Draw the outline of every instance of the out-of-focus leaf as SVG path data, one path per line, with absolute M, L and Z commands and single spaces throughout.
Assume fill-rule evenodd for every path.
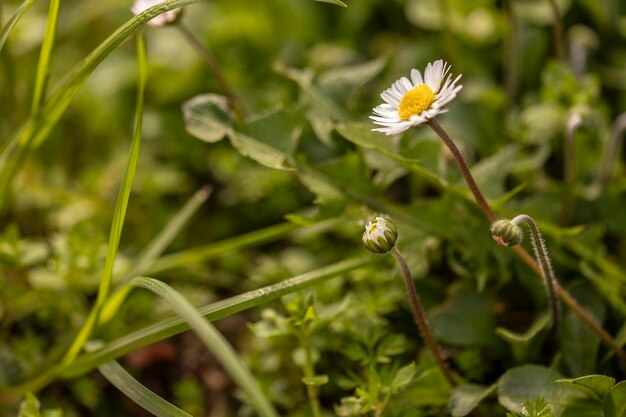
M 227 98 L 216 94 L 204 94 L 195 97 L 185 102 L 182 108 L 185 126 L 188 133 L 206 142 L 212 143 L 223 139 L 228 133 L 232 131 L 232 115 L 229 109 Z
M 573 375 L 583 375 L 593 373 L 595 369 L 598 351 L 600 344 L 600 339 L 581 319 L 569 309 L 564 315 L 562 325 L 561 340 L 563 340 L 562 349 L 563 361 L 569 371 Z M 606 308 L 601 298 L 592 291 L 584 288 L 578 288 L 574 287 L 571 291 L 588 312 L 592 314 L 600 324 L 603 322 L 606 312 Z
M 393 380 L 391 384 L 391 391 L 394 392 L 405 386 L 411 382 L 414 377 L 416 373 L 416 367 L 414 363 L 405 366 L 398 370 L 398 371 L 395 375 Z
M 308 378 L 303 376 L 302 381 L 305 385 L 312 386 L 316 386 L 318 387 L 328 383 L 329 379 L 328 375 L 317 375 Z
M 604 414 L 605 417 L 626 417 L 626 381 L 622 381 L 616 385 L 608 392 L 604 398 L 603 404 Z
M 574 387 L 581 390 L 587 394 L 591 394 L 599 399 L 603 398 L 615 384 L 615 380 L 614 378 L 602 375 L 588 375 L 583 377 L 568 379 L 563 379 L 557 380 L 557 382 L 563 384 Z
M 248 157 L 269 168 L 288 170 L 292 168 L 291 158 L 296 148 L 301 131 L 301 125 L 299 121 L 299 114 L 295 112 L 289 112 L 279 109 L 272 109 L 247 121 L 246 125 L 239 131 L 229 131 L 229 137 L 233 146 L 243 155 Z
M 18 417 L 40 417 L 40 409 L 39 411 L 40 404 L 36 396 L 30 392 L 25 393 L 25 398 L 20 405 Z
M 488 298 L 471 290 L 463 288 L 456 288 L 446 303 L 435 310 L 431 311 L 430 321 L 436 338 L 445 343 L 461 346 L 485 346 L 497 341 L 494 335 L 495 325 L 494 318 L 490 308 Z
M 472 384 L 465 384 L 457 387 L 453 390 L 448 406 L 450 409 L 453 417 L 463 417 L 467 415 L 485 398 L 495 392 L 496 388 L 496 384 L 488 387 Z
M 25 0 L 15 11 L 7 23 L 0 30 L 0 51 L 1 51 L 11 31 L 15 25 L 22 15 L 26 12 L 33 2 L 33 0 Z
M 532 355 L 534 351 L 538 348 L 542 338 L 538 337 L 541 331 L 546 328 L 550 322 L 550 317 L 544 314 L 538 318 L 526 332 L 522 334 L 513 332 L 507 329 L 500 327 L 496 329 L 496 334 L 501 337 L 510 344 L 514 357 L 519 361 L 523 361 Z

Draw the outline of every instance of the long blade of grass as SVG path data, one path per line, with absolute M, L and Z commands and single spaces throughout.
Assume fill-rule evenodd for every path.
M 78 64 L 74 68 L 55 90 L 48 100 L 42 105 L 40 109 L 27 120 L 19 131 L 12 135 L 3 147 L 0 153 L 0 207 L 6 206 L 8 193 L 12 179 L 19 167 L 12 163 L 16 160 L 22 160 L 29 151 L 43 143 L 53 128 L 65 112 L 72 100 L 81 90 L 88 78 L 101 62 L 127 38 L 144 24 L 153 18 L 167 11 L 207 0 L 168 0 L 135 16 L 120 27 Z
M 63 359 L 61 363 L 68 364 L 73 361 L 84 345 L 90 335 L 98 320 L 100 311 L 109 293 L 114 263 L 118 248 L 130 194 L 137 166 L 141 137 L 144 102 L 144 94 L 147 77 L 147 62 L 144 37 L 138 33 L 137 38 L 138 72 L 138 79 L 137 100 L 135 112 L 135 126 L 125 173 L 122 180 L 115 205 L 110 233 L 107 255 L 100 280 L 96 301 L 83 325 Z
M 56 28 L 58 19 L 58 15 L 60 0 L 50 0 L 49 10 L 47 20 L 46 28 L 41 48 L 34 86 L 33 100 L 32 103 L 31 110 L 33 114 L 37 112 L 45 95 L 45 91 L 47 82 L 50 57 L 52 49 L 54 44 Z
M 198 209 L 207 199 L 212 191 L 211 186 L 204 186 L 193 195 L 189 200 L 176 214 L 150 243 L 142 253 L 138 257 L 133 268 L 120 279 L 121 284 L 126 284 L 128 281 L 136 276 L 146 274 L 148 269 L 152 266 L 155 261 L 170 244 Z M 113 317 L 123 302 L 130 291 L 130 286 L 120 286 L 106 301 L 102 309 L 100 316 L 100 323 L 106 323 Z
M 262 417 L 278 417 L 277 412 L 262 391 L 258 382 L 228 342 L 210 322 L 206 321 L 194 306 L 184 297 L 168 285 L 155 279 L 144 277 L 137 277 L 132 280 L 130 285 L 146 289 L 160 296 L 182 317 L 210 351 L 215 355 L 225 369 L 246 394 L 251 404 Z
M 208 320 L 214 321 L 263 304 L 288 294 L 320 284 L 330 279 L 372 264 L 380 260 L 374 257 L 369 256 L 357 258 L 351 258 L 286 280 L 213 303 L 200 308 L 198 312 Z M 181 317 L 172 317 L 141 329 L 108 343 L 101 348 L 95 351 L 84 353 L 71 364 L 55 371 L 60 376 L 64 378 L 72 378 L 85 374 L 103 363 L 110 361 L 142 347 L 152 344 L 190 329 Z
M 249 246 L 262 244 L 283 236 L 299 227 L 298 225 L 289 222 L 285 222 L 238 236 L 207 245 L 182 251 L 169 255 L 164 256 L 155 261 L 146 273 L 152 274 L 213 258 L 227 251 L 244 248 Z
M 140 383 L 131 375 L 116 361 L 114 361 L 101 365 L 98 369 L 103 376 L 113 385 L 137 404 L 155 416 L 160 417 L 192 417 L 192 416 L 159 396 Z
M 0 51 L 1 51 L 11 31 L 15 25 L 32 4 L 34 0 L 25 0 L 15 11 L 6 24 L 2 28 L 0 31 Z

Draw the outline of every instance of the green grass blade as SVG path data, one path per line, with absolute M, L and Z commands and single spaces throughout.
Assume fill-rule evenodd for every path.
M 343 2 L 339 0 L 315 0 L 315 1 L 328 3 L 337 5 L 345 7 L 347 7 L 347 5 Z
M 263 393 L 257 381 L 246 366 L 227 341 L 210 322 L 206 321 L 194 306 L 183 296 L 165 283 L 151 278 L 138 277 L 131 280 L 131 285 L 149 290 L 163 298 L 188 324 L 205 345 L 217 358 L 233 379 L 247 395 L 251 404 L 262 417 L 278 417 L 277 413 L 267 398 Z
M 137 404 L 155 416 L 160 417 L 191 417 L 191 415 L 165 400 L 144 386 L 131 375 L 116 361 L 114 361 L 101 365 L 98 369 L 107 380 L 118 389 Z
M 159 259 L 150 267 L 146 273 L 152 274 L 213 258 L 224 252 L 265 243 L 271 241 L 297 229 L 299 226 L 290 222 L 286 222 L 262 229 L 207 245 L 164 256 Z
M 80 91 L 89 77 L 102 61 L 126 39 L 148 21 L 162 13 L 191 4 L 207 0 L 169 0 L 148 9 L 129 20 L 114 32 L 74 68 L 55 90 L 47 101 L 42 105 L 40 109 L 27 120 L 19 131 L 12 135 L 3 147 L 0 153 L 0 206 L 5 208 L 12 179 L 19 168 L 13 163 L 17 159 L 23 160 L 25 154 L 42 143 L 65 112 L 71 102 Z M 17 157 L 13 155 L 16 151 Z
M 138 65 L 139 71 L 136 108 L 135 115 L 135 126 L 125 173 L 122 180 L 115 205 L 109 240 L 108 249 L 95 303 L 92 308 L 86 321 L 71 345 L 62 362 L 67 365 L 72 362 L 86 342 L 96 324 L 97 324 L 100 311 L 109 293 L 114 263 L 118 248 L 129 198 L 137 166 L 141 139 L 144 102 L 144 94 L 147 75 L 147 63 L 144 37 L 139 33 L 137 37 Z
M 375 263 L 378 259 L 371 256 L 356 258 L 351 258 L 271 285 L 210 304 L 199 309 L 200 314 L 210 321 L 214 321 L 263 304 L 288 294 L 320 284 L 330 279 L 338 276 Z M 96 351 L 84 353 L 71 364 L 55 371 L 62 377 L 69 378 L 80 376 L 113 359 L 117 358 L 142 347 L 152 344 L 188 330 L 189 326 L 179 317 L 173 317 L 159 322 L 134 332 L 108 343 Z
M 176 214 L 138 257 L 132 270 L 121 278 L 121 283 L 125 283 L 136 276 L 146 274 L 148 269 L 152 266 L 155 261 L 170 244 L 188 222 L 198 209 L 207 199 L 212 191 L 211 187 L 205 186 L 196 192 L 189 200 Z M 113 317 L 129 292 L 130 287 L 124 285 L 109 297 L 102 309 L 100 317 L 100 323 L 105 323 Z
M 2 28 L 0 31 L 0 51 L 1 51 L 11 31 L 15 25 L 32 4 L 34 0 L 25 0 L 15 11 L 6 24 Z
M 50 0 L 49 10 L 47 20 L 46 28 L 43 41 L 41 48 L 34 87 L 33 99 L 31 109 L 33 114 L 37 112 L 45 95 L 49 66 L 51 52 L 54 44 L 56 28 L 58 19 L 58 15 L 60 0 Z

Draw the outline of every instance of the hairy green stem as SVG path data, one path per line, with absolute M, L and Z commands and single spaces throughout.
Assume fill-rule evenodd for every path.
M 554 335 L 557 335 L 561 319 L 561 309 L 557 294 L 557 286 L 558 284 L 544 240 L 540 231 L 535 221 L 529 215 L 521 214 L 512 219 L 511 223 L 518 226 L 522 223 L 526 223 L 530 230 L 534 249 L 537 261 L 541 269 L 541 273 L 547 291 L 552 321 L 552 330 Z
M 448 365 L 443 358 L 440 348 L 433 337 L 428 324 L 424 310 L 415 287 L 407 264 L 404 258 L 395 245 L 390 252 L 396 259 L 401 269 L 414 319 L 418 327 L 423 340 L 441 371 L 452 388 L 458 385 Z

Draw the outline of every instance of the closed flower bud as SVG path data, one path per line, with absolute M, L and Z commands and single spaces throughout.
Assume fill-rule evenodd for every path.
M 366 248 L 373 253 L 378 254 L 382 254 L 391 250 L 395 245 L 398 235 L 397 228 L 390 220 L 383 217 L 377 217 L 366 225 L 362 240 Z
M 519 245 L 523 240 L 523 231 L 520 226 L 507 219 L 502 219 L 492 223 L 491 228 L 492 237 L 500 246 L 511 247 Z

